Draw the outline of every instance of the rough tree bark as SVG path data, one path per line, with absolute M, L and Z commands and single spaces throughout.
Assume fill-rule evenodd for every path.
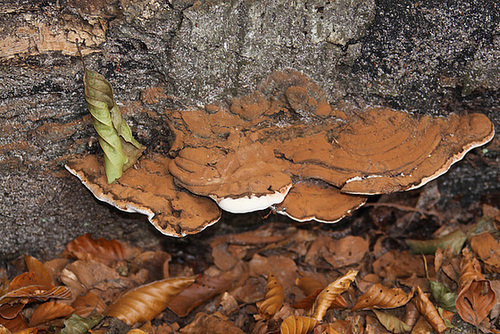
M 138 140 L 153 150 L 166 152 L 172 139 L 165 118 L 165 109 L 194 107 L 214 102 L 225 104 L 228 98 L 249 92 L 274 69 L 295 68 L 313 78 L 328 92 L 330 101 L 344 106 L 385 105 L 418 113 L 447 114 L 451 112 L 483 112 L 493 120 L 498 131 L 500 122 L 500 4 L 490 0 L 461 0 L 445 3 L 440 1 L 362 0 L 311 1 L 259 0 L 203 1 L 181 0 L 7 0 L 0 7 L 0 259 L 9 259 L 23 252 L 43 257 L 58 251 L 65 242 L 85 232 L 110 237 L 126 236 L 130 239 L 145 240 L 163 237 L 149 226 L 145 218 L 121 213 L 93 199 L 92 195 L 62 168 L 66 160 L 77 154 L 100 151 L 83 98 L 82 65 L 76 54 L 76 40 L 80 41 L 87 66 L 105 75 L 115 89 L 115 98 L 121 103 L 123 112 Z M 466 203 L 485 196 L 498 199 L 499 187 L 500 141 L 495 139 L 485 150 L 478 149 L 470 155 L 471 162 L 460 163 L 438 182 L 444 197 L 461 196 Z

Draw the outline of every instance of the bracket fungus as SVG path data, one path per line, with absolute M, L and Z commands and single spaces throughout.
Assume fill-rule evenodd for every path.
M 486 116 L 479 114 L 458 115 L 452 114 L 447 117 L 418 116 L 405 112 L 380 107 L 358 112 L 345 112 L 333 109 L 328 103 L 324 91 L 313 81 L 298 71 L 287 70 L 273 73 L 249 95 L 233 99 L 229 109 L 215 105 L 207 105 L 204 110 L 168 111 L 169 125 L 175 135 L 169 158 L 152 155 L 140 159 L 138 168 L 125 171 L 122 178 L 113 184 L 106 184 L 102 172 L 92 156 L 67 166 L 98 198 L 125 210 L 145 213 L 159 230 L 168 235 L 179 236 L 199 231 L 219 219 L 220 213 L 212 199 L 225 211 L 240 213 L 271 208 L 298 221 L 315 220 L 322 222 L 336 222 L 364 204 L 367 196 L 415 189 L 443 174 L 469 151 L 490 141 L 494 135 L 493 125 Z M 92 159 L 93 168 L 85 165 Z

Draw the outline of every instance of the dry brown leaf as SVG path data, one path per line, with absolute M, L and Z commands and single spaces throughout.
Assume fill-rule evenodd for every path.
M 476 258 L 472 257 L 472 255 L 468 249 L 464 248 L 462 252 L 462 260 L 460 266 L 461 270 L 459 282 L 459 291 L 463 290 L 470 282 L 475 281 L 480 281 L 485 279 L 481 271 L 480 265 Z
M 221 298 L 220 304 L 222 313 L 228 315 L 237 310 L 238 308 L 238 304 L 235 298 L 231 294 L 226 291 L 227 292 L 224 292 Z
M 75 300 L 71 305 L 75 311 L 74 313 L 82 317 L 86 317 L 94 312 L 101 314 L 106 310 L 106 304 L 94 291 L 90 291 L 85 294 L 78 296 Z
M 130 267 L 131 272 L 135 273 L 144 268 L 148 270 L 148 281 L 154 281 L 163 279 L 169 277 L 169 263 L 171 259 L 171 255 L 163 251 L 146 251 L 136 256 L 132 261 Z
M 496 297 L 494 292 L 491 288 L 490 282 L 487 280 L 482 280 L 480 281 L 474 281 L 469 284 L 466 289 L 460 292 L 455 305 L 458 313 L 463 320 L 473 325 L 478 326 L 488 315 L 495 304 Z
M 195 281 L 195 277 L 182 277 L 178 278 L 171 278 L 158 281 L 147 284 L 128 291 L 120 297 L 111 305 L 108 308 L 104 314 L 108 316 L 115 317 L 130 325 L 149 320 L 151 320 L 166 308 L 167 304 L 172 298 L 190 285 Z
M 220 276 L 214 277 L 204 275 L 196 279 L 196 282 L 185 289 L 174 297 L 168 302 L 167 307 L 179 316 L 183 317 L 189 314 L 194 308 L 226 290 L 231 283 Z
M 477 326 L 487 317 L 495 304 L 496 297 L 491 285 L 490 281 L 485 279 L 480 270 L 480 266 L 478 262 L 470 253 L 467 249 L 464 249 L 461 267 L 461 274 L 459 284 L 459 293 L 455 304 L 457 311 L 462 319 L 467 322 Z
M 420 316 L 420 314 L 413 301 L 411 301 L 405 305 L 405 318 L 404 322 L 410 326 L 414 326 L 417 322 Z
M 271 318 L 281 307 L 283 303 L 285 295 L 283 287 L 276 277 L 273 273 L 269 273 L 266 287 L 264 300 L 257 303 L 256 304 L 259 311 L 259 315 L 267 318 Z
M 424 266 L 420 256 L 413 255 L 406 251 L 400 251 L 392 250 L 385 253 L 373 262 L 373 267 L 374 273 L 381 277 L 390 277 L 405 278 L 410 277 L 414 274 L 421 276 L 425 276 Z
M 65 317 L 70 315 L 75 311 L 72 307 L 66 304 L 60 303 L 53 301 L 48 301 L 38 306 L 33 313 L 30 319 L 29 324 L 31 326 L 35 326 L 61 317 Z
M 380 322 L 385 328 L 393 333 L 403 333 L 408 332 L 411 330 L 411 326 L 408 325 L 394 315 L 373 309 L 372 311 L 374 312 Z
M 312 309 L 312 317 L 320 322 L 332 304 L 333 300 L 340 294 L 348 289 L 351 283 L 355 278 L 358 272 L 359 271 L 353 270 L 349 270 L 347 273 L 328 285 L 318 296 L 314 305 Z
M 306 262 L 313 265 L 321 265 L 320 259 L 323 259 L 335 268 L 339 268 L 351 265 L 359 262 L 364 256 L 367 251 L 368 253 L 368 243 L 364 238 L 357 236 L 350 236 L 340 239 L 335 240 L 327 236 L 320 236 L 312 243 L 305 258 Z
M 30 328 L 27 328 L 20 331 L 18 331 L 12 334 L 34 334 L 39 332 L 40 331 L 36 328 L 32 328 L 34 327 Z
M 484 263 L 488 266 L 490 270 L 499 273 L 500 271 L 500 245 L 490 233 L 486 232 L 472 237 L 470 241 L 471 246 L 474 251 Z
M 431 325 L 427 322 L 423 316 L 421 316 L 416 323 L 411 332 L 411 334 L 431 334 L 433 331 L 433 329 Z
M 315 319 L 307 317 L 299 316 L 292 315 L 283 321 L 280 327 L 280 334 L 305 334 L 312 330 L 319 322 Z
M 24 317 L 20 312 L 18 315 L 11 319 L 7 319 L 0 317 L 0 325 L 2 325 L 12 332 L 20 331 L 28 328 L 28 325 L 25 318 Z
M 428 298 L 425 294 L 420 287 L 417 287 L 417 293 L 416 297 L 414 301 L 416 306 L 419 311 L 424 317 L 438 333 L 441 333 L 447 329 L 447 327 L 435 307 Z
M 317 291 L 303 299 L 297 302 L 292 305 L 294 308 L 303 309 L 310 309 L 314 304 L 317 297 L 321 292 L 324 289 L 318 289 Z M 338 295 L 332 302 L 331 308 L 345 308 L 347 307 L 347 303 L 346 301 L 342 295 Z
M 211 315 L 201 312 L 196 315 L 194 320 L 188 325 L 180 330 L 180 333 L 191 334 L 197 334 L 201 333 L 208 334 L 245 334 L 242 330 L 229 321 L 222 315 L 218 311 Z
M 322 290 L 325 286 L 325 284 L 314 278 L 309 276 L 303 276 L 303 277 L 296 278 L 295 283 L 304 293 L 307 296 L 311 295 L 315 293 L 319 290 Z
M 110 264 L 117 261 L 130 259 L 138 253 L 138 250 L 122 243 L 116 240 L 108 240 L 103 238 L 97 239 L 93 239 L 89 234 L 85 234 L 67 244 L 62 256 L 82 260 L 88 260 L 93 259 L 109 265 Z
M 23 308 L 25 304 L 23 303 L 16 303 L 12 305 L 8 304 L 5 304 L 0 306 L 0 317 L 6 319 L 14 319 L 19 313 Z
M 148 333 L 140 329 L 131 329 L 131 330 L 126 333 L 129 334 L 146 334 Z
M 362 309 L 381 308 L 387 309 L 388 308 L 394 308 L 402 306 L 406 304 L 413 296 L 414 292 L 413 290 L 409 293 L 405 293 L 402 289 L 398 288 L 392 288 L 390 289 L 381 284 L 375 284 L 368 289 L 364 294 L 359 297 L 356 303 L 352 309 L 354 311 Z
M 42 262 L 41 262 L 35 258 L 27 255 L 25 255 L 25 261 L 29 272 L 34 272 L 38 278 L 39 279 L 38 283 L 41 285 L 52 285 L 52 278 L 50 274 Z

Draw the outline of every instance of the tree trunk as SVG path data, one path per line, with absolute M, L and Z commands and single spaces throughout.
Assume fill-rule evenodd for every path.
M 363 0 L 311 1 L 263 0 L 200 1 L 132 0 L 9 0 L 0 5 L 0 125 L 2 130 L 0 144 L 0 259 L 12 258 L 22 253 L 29 253 L 42 258 L 58 252 L 66 242 L 85 232 L 100 236 L 147 240 L 165 238 L 153 229 L 143 216 L 122 213 L 96 200 L 64 167 L 66 161 L 79 153 L 101 154 L 83 97 L 82 64 L 77 54 L 76 42 L 80 43 L 86 66 L 103 74 L 112 84 L 116 99 L 136 138 L 155 152 L 167 152 L 172 139 L 165 115 L 165 109 L 191 108 L 214 102 L 225 104 L 229 98 L 252 91 L 258 83 L 274 70 L 293 68 L 303 72 L 317 81 L 328 94 L 330 102 L 347 106 L 384 105 L 423 114 L 447 114 L 451 112 L 483 112 L 494 122 L 497 129 L 500 121 L 500 5 L 495 1 L 488 0 L 443 2 L 439 1 Z M 500 141 L 496 138 L 484 149 L 477 149 L 438 181 L 444 199 L 460 196 L 466 205 L 485 197 L 498 200 L 499 182 Z

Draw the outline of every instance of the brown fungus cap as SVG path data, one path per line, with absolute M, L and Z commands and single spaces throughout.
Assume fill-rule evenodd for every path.
M 196 233 L 219 220 L 220 210 L 210 197 L 224 210 L 237 213 L 249 212 L 272 207 L 278 212 L 300 221 L 315 219 L 324 222 L 335 222 L 364 204 L 366 197 L 348 194 L 370 195 L 415 189 L 444 173 L 470 150 L 489 142 L 494 136 L 493 124 L 483 114 L 453 115 L 446 117 L 418 116 L 386 108 L 373 108 L 363 111 L 342 112 L 334 109 L 327 103 L 326 95 L 317 84 L 301 73 L 293 70 L 274 72 L 251 94 L 233 100 L 229 109 L 220 104 L 213 104 L 202 110 L 168 111 L 169 124 L 176 137 L 169 154 L 172 159 L 156 155 L 144 157 L 113 184 L 107 184 L 102 165 L 92 155 L 69 163 L 67 169 L 78 177 L 97 198 L 125 211 L 145 213 L 155 227 L 166 235 L 179 236 Z
M 207 198 L 197 196 L 176 186 L 171 175 L 168 170 L 170 159 L 157 155 L 142 157 L 134 167 L 126 170 L 118 180 L 111 184 L 107 184 L 103 164 L 96 156 L 90 155 L 70 162 L 66 167 L 70 172 L 79 178 L 82 182 L 94 195 L 98 199 L 108 203 L 123 211 L 141 213 L 147 215 L 151 223 L 162 233 L 171 236 L 180 237 L 190 234 L 195 234 L 220 220 L 220 210 L 214 202 Z
M 334 223 L 351 214 L 351 212 L 364 205 L 366 201 L 366 197 L 341 193 L 339 189 L 332 186 L 324 182 L 316 180 L 310 180 L 294 184 L 290 191 L 283 202 L 272 206 L 277 213 L 285 215 L 297 221 L 303 222 L 313 220 L 325 223 Z
M 409 190 L 421 186 L 447 171 L 452 164 L 462 158 L 466 152 L 491 140 L 494 134 L 493 125 L 484 115 L 474 114 L 459 116 L 453 114 L 447 117 L 418 116 L 386 108 L 373 108 L 363 111 L 343 113 L 327 106 L 325 94 L 320 87 L 300 72 L 287 70 L 283 72 L 275 72 L 251 94 L 234 100 L 230 110 L 221 107 L 208 113 L 202 110 L 170 113 L 170 117 L 176 137 L 171 153 L 174 157 L 170 169 L 178 184 L 194 193 L 216 199 L 260 198 L 287 191 L 291 185 L 314 179 L 328 183 L 346 193 L 369 195 Z M 291 195 L 296 196 L 302 192 L 292 188 Z M 234 212 L 247 212 L 245 207 Z M 310 194 L 314 188 L 305 187 Z M 193 123 L 193 119 L 204 120 Z M 273 205 L 279 203 L 275 197 Z

